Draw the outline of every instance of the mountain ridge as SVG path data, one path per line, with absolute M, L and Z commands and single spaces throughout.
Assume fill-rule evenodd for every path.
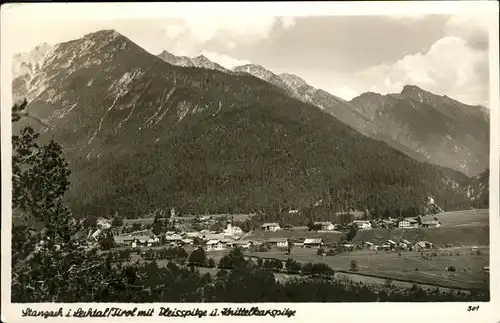
M 140 216 L 153 207 L 176 207 L 187 212 L 246 212 L 260 210 L 274 204 L 303 206 L 310 205 L 322 197 L 334 209 L 383 207 L 389 204 L 403 208 L 424 205 L 430 195 L 439 202 L 457 206 L 468 201 L 464 189 L 470 180 L 466 176 L 449 169 L 415 161 L 382 141 L 369 139 L 330 114 L 310 104 L 289 96 L 283 89 L 252 76 L 223 73 L 213 70 L 172 65 L 149 53 L 127 38 L 113 32 L 104 32 L 59 44 L 35 74 L 31 86 L 29 109 L 52 126 L 50 130 L 34 124 L 42 133 L 42 140 L 55 139 L 63 144 L 72 172 L 72 185 L 69 195 L 72 207 L 79 215 L 106 214 L 117 211 L 128 217 Z

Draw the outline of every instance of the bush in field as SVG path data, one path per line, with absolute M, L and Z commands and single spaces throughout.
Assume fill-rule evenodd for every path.
M 357 261 L 355 260 L 351 260 L 350 263 L 350 271 L 357 271 L 359 270 Z
M 267 259 L 266 261 L 265 259 L 263 266 L 266 270 L 280 272 L 283 267 L 282 261 L 281 261 L 277 259 Z
M 392 282 L 393 283 L 391 279 L 385 279 L 384 283 L 384 287 L 389 288 L 393 287 L 392 286 Z
M 259 252 L 266 252 L 270 250 L 271 249 L 269 245 L 267 244 L 263 244 L 259 246 L 258 249 Z
M 214 259 L 213 258 L 209 258 L 207 262 L 207 266 L 208 268 L 212 268 L 216 267 L 216 264 Z
M 198 266 L 204 266 L 207 262 L 207 257 L 205 251 L 202 247 L 196 248 L 198 249 L 193 250 L 189 258 L 188 262 L 193 265 Z
M 311 275 L 312 273 L 313 264 L 309 262 L 309 263 L 304 264 L 302 268 L 302 272 L 300 272 L 304 275 Z
M 334 275 L 335 272 L 334 271 L 331 267 L 326 264 L 322 263 L 317 263 L 312 266 L 311 273 L 314 276 L 330 276 Z
M 317 254 L 317 255 L 322 256 L 326 253 L 325 252 L 324 248 L 320 247 L 319 249 L 318 247 Z
M 285 266 L 286 270 L 290 273 L 299 273 L 302 267 L 300 263 L 291 258 L 290 258 L 286 260 Z
M 454 266 L 449 266 L 448 268 L 447 266 L 447 271 L 454 272 L 456 271 L 456 267 Z
M 481 255 L 481 251 L 479 250 L 477 250 L 476 253 L 476 255 Z

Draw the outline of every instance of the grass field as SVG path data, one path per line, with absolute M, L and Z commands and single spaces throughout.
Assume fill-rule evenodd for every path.
M 489 248 L 485 247 L 481 249 L 481 255 L 471 255 L 471 248 L 463 248 L 443 249 L 438 251 L 438 255 L 430 260 L 423 259 L 418 252 L 405 252 L 400 256 L 394 252 L 378 252 L 365 250 L 339 254 L 335 256 L 316 256 L 316 249 L 301 248 L 292 250 L 291 258 L 303 263 L 310 262 L 314 263 L 321 262 L 326 263 L 334 269 L 346 271 L 350 269 L 350 261 L 355 260 L 358 265 L 358 274 L 370 274 L 393 279 L 412 280 L 425 284 L 435 284 L 459 288 L 483 288 L 489 284 L 488 274 L 484 272 L 483 267 L 488 266 Z M 285 260 L 290 257 L 283 252 L 277 251 L 267 252 L 249 252 L 248 255 L 266 258 L 276 258 Z M 447 266 L 455 266 L 456 272 L 445 271 Z M 451 257 L 449 252 L 454 252 Z M 469 271 L 463 271 L 466 267 Z
M 339 242 L 344 233 L 332 231 L 333 232 L 320 233 L 312 231 L 312 232 L 305 230 L 280 230 L 275 232 L 265 231 L 257 229 L 246 237 L 245 239 L 250 240 L 266 240 L 272 238 L 289 238 L 295 240 L 302 241 L 307 238 L 322 238 L 325 243 L 330 243 Z
M 485 225 L 489 224 L 489 209 L 484 209 L 482 210 L 478 210 L 446 212 L 441 213 L 436 215 L 436 216 L 441 223 L 443 227 L 458 226 L 478 226 Z
M 378 244 L 380 244 L 389 239 L 396 240 L 406 239 L 412 242 L 423 241 L 428 241 L 439 247 L 444 247 L 448 245 L 460 247 L 461 246 L 482 246 L 489 245 L 489 224 L 482 224 L 480 225 L 470 225 L 433 228 L 397 229 L 388 230 L 384 229 L 376 229 L 363 231 L 359 231 L 353 241 L 359 243 L 365 241 L 369 241 Z

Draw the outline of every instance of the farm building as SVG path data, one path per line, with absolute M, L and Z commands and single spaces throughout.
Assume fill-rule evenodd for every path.
M 100 229 L 105 230 L 106 230 L 112 227 L 111 222 L 108 220 L 104 218 L 101 218 L 97 219 L 97 225 Z
M 194 241 L 192 241 L 194 240 L 189 238 L 185 238 L 181 240 L 181 243 L 185 245 L 192 245 Z
M 436 228 L 441 226 L 441 223 L 438 221 L 433 220 L 429 221 L 422 221 L 421 226 L 425 228 Z
M 188 232 L 184 233 L 184 235 L 185 237 L 193 239 L 194 238 L 200 238 L 201 234 L 198 232 Z
M 135 237 L 128 235 L 124 235 L 126 236 L 114 236 L 114 240 L 116 245 L 119 246 L 124 246 L 128 245 L 130 246 L 135 239 Z
M 267 241 L 267 242 L 274 246 L 278 248 L 288 248 L 289 244 L 287 239 L 285 238 L 272 238 L 268 240 Z
M 181 242 L 183 238 L 181 235 L 175 234 L 167 235 L 166 233 L 165 237 L 165 241 L 168 243 L 174 243 Z
M 401 228 L 417 228 L 418 226 L 418 221 L 413 218 L 406 218 L 398 222 L 398 227 Z
M 252 245 L 251 241 L 245 240 L 240 240 L 238 241 L 234 241 L 233 244 L 234 247 L 239 247 L 243 249 L 248 249 Z
M 324 244 L 323 239 L 317 238 L 309 238 L 304 240 L 303 246 L 307 248 L 307 247 L 311 248 L 312 247 L 319 247 L 323 245 Z
M 358 220 L 353 221 L 353 222 L 357 227 L 360 230 L 368 230 L 372 228 L 370 221 Z
M 227 224 L 227 228 L 223 232 L 225 236 L 241 235 L 243 233 L 242 229 L 236 226 L 232 226 L 231 224 Z
M 277 223 L 265 223 L 261 225 L 261 228 L 265 230 L 265 231 L 269 231 L 274 232 L 280 230 L 280 225 Z
M 380 225 L 382 226 L 380 227 L 387 228 L 391 228 L 395 226 L 395 224 L 393 220 L 387 219 L 383 219 L 385 220 L 382 220 Z
M 374 249 L 374 243 L 370 242 L 364 242 L 364 247 L 368 249 Z
M 221 240 L 211 240 L 206 243 L 206 248 L 205 246 L 206 251 L 218 250 L 222 250 L 226 248 L 225 247 Z
M 418 241 L 414 246 L 414 250 L 419 251 L 430 249 L 434 248 L 433 247 L 433 244 L 427 241 Z
M 321 227 L 321 230 L 326 231 L 330 231 L 335 229 L 335 225 L 328 221 L 326 222 L 314 222 L 314 225 L 317 226 Z

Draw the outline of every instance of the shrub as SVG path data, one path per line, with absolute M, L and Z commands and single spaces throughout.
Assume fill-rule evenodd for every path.
M 389 279 L 385 279 L 384 283 L 384 287 L 389 288 L 393 287 L 392 286 L 392 280 L 388 278 Z
M 455 266 L 449 266 L 448 268 L 447 266 L 447 270 L 451 272 L 455 272 L 456 270 Z
M 215 260 L 213 258 L 209 258 L 207 262 L 207 267 L 212 268 L 214 268 L 216 265 Z
M 318 255 L 322 256 L 325 252 L 325 251 L 321 246 L 319 249 L 318 247 L 317 254 Z
M 476 255 L 481 255 L 481 251 L 479 250 L 477 250 L 476 253 Z
M 350 265 L 350 271 L 358 271 L 359 267 L 358 269 L 358 264 L 356 260 L 351 260 Z

